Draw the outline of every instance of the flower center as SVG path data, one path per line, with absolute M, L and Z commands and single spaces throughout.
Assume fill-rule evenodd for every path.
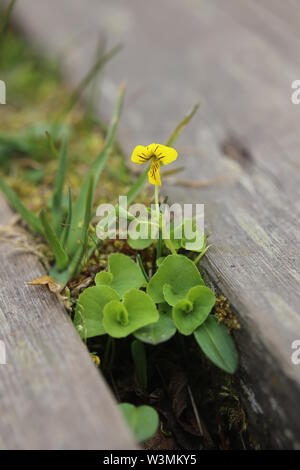
M 121 326 L 127 326 L 129 323 L 129 318 L 127 309 L 123 306 L 125 305 L 120 304 L 118 307 L 117 316 L 117 320 Z
M 179 301 L 179 305 L 178 306 L 181 311 L 186 314 L 188 314 L 192 312 L 193 308 L 193 303 L 190 301 L 186 299 L 182 299 L 184 300 Z

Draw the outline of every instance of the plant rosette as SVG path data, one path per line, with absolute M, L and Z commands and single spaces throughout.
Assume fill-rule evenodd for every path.
M 171 311 L 171 307 L 166 303 L 161 303 L 163 304 L 158 304 L 159 320 L 138 330 L 134 334 L 134 336 L 141 341 L 152 345 L 156 345 L 167 341 L 172 338 L 175 334 L 177 330 L 172 318 Z
M 155 303 L 167 302 L 170 306 L 175 306 L 179 300 L 185 299 L 188 293 L 191 288 L 200 285 L 204 286 L 204 283 L 200 273 L 194 263 L 190 259 L 183 255 L 176 255 L 168 255 L 159 266 L 158 270 L 150 280 L 147 289 L 147 293 L 151 296 Z
M 130 291 L 125 293 L 123 301 L 112 300 L 112 301 L 105 305 L 103 312 L 103 326 L 105 330 L 111 337 L 118 338 L 123 338 L 128 336 L 144 326 L 157 322 L 159 319 L 159 314 L 153 301 L 149 295 L 136 289 L 131 289 Z
M 74 323 L 81 337 L 86 339 L 106 334 L 102 322 L 104 308 L 107 303 L 114 300 L 119 301 L 119 294 L 109 286 L 100 285 L 87 288 L 79 296 L 75 312 Z
M 138 289 L 146 285 L 145 279 L 140 267 L 129 257 L 120 253 L 114 253 L 108 256 L 108 272 L 104 271 L 97 274 L 95 278 L 95 282 L 97 286 L 102 285 L 108 285 L 118 293 L 120 297 L 124 296 L 125 292 L 133 288 Z
M 182 299 L 173 307 L 172 316 L 174 323 L 180 333 L 187 336 L 191 334 L 206 320 L 214 305 L 216 300 L 214 293 L 208 287 L 202 286 L 196 286 L 191 288 L 185 299 Z

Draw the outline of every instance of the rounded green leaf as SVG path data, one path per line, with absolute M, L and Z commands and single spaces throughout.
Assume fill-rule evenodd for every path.
M 173 244 L 177 250 L 183 248 L 190 251 L 194 251 L 199 252 L 203 249 L 205 241 L 205 237 L 203 233 L 197 229 L 197 222 L 195 218 L 186 218 L 180 223 L 172 227 L 171 234 L 171 239 Z M 190 234 L 189 238 L 187 236 Z
M 191 288 L 185 299 L 181 299 L 173 308 L 172 314 L 173 320 L 179 332 L 185 335 L 190 335 L 199 326 L 205 321 L 212 309 L 215 303 L 215 295 L 210 288 L 203 286 L 196 286 Z
M 175 305 L 181 298 L 185 298 L 189 290 L 196 285 L 205 285 L 197 268 L 193 262 L 184 255 L 170 255 L 165 258 L 152 278 L 151 278 L 147 287 L 147 291 L 156 303 L 161 303 L 167 301 L 171 306 Z M 166 298 L 164 294 L 164 287 L 165 285 L 169 286 L 165 288 Z
M 130 291 L 125 293 L 123 302 L 114 300 L 106 305 L 103 312 L 103 325 L 106 332 L 111 336 L 117 338 L 125 337 L 145 326 L 158 321 L 159 315 L 155 305 L 153 301 L 149 295 L 136 289 L 131 289 Z
M 102 272 L 97 273 L 95 277 L 95 284 L 98 285 L 106 285 L 110 286 L 112 283 L 113 279 L 113 275 L 109 272 L 105 271 L 100 271 Z
M 96 336 L 102 335 L 106 333 L 103 327 L 102 322 L 103 309 L 108 302 L 115 300 L 120 300 L 118 295 L 112 288 L 102 285 L 104 286 L 96 286 L 85 289 L 79 296 L 75 312 L 74 323 L 82 338 L 90 338 Z
M 98 273 L 95 278 L 96 285 L 110 285 L 110 287 L 117 291 L 122 298 L 125 292 L 132 288 L 140 288 L 146 284 L 143 274 L 139 266 L 129 257 L 120 253 L 114 253 L 109 256 L 108 261 L 108 273 L 104 272 Z
M 197 223 L 194 217 L 193 219 L 188 219 L 184 220 L 183 229 L 183 235 L 181 241 L 181 247 L 187 250 L 192 251 L 199 252 L 203 250 L 205 243 L 205 237 L 203 232 L 197 230 Z M 185 238 L 189 230 L 192 237 Z
M 159 425 L 159 418 L 158 414 L 155 409 L 150 406 L 145 405 L 137 407 L 131 404 L 127 403 L 122 403 L 118 406 L 124 418 L 132 432 L 138 442 L 142 442 L 147 440 L 151 438 L 156 432 Z
M 207 319 L 194 333 L 195 338 L 198 344 L 206 356 L 216 365 L 227 372 L 232 374 L 236 371 L 238 364 L 238 354 L 233 339 L 225 325 L 223 323 L 219 323 L 217 319 L 213 316 L 209 316 Z
M 133 249 L 138 250 L 142 250 L 148 248 L 153 242 L 153 240 L 151 239 L 146 239 L 138 238 L 140 239 L 135 239 L 128 237 L 127 244 Z
M 159 320 L 156 322 L 142 328 L 138 330 L 134 333 L 134 336 L 141 341 L 148 344 L 155 345 L 168 341 L 176 332 L 176 328 L 170 314 L 170 308 L 168 304 L 159 304 Z

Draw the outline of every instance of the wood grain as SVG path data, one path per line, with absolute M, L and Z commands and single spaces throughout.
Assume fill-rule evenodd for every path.
M 103 99 L 98 111 L 108 117 L 116 95 L 117 86 L 123 78 L 127 80 L 129 91 L 121 127 L 120 138 L 129 154 L 135 144 L 164 140 L 186 110 L 200 100 L 200 112 L 178 143 L 179 154 L 178 165 L 187 167 L 183 179 L 193 181 L 194 188 L 181 188 L 175 179 L 164 191 L 176 202 L 205 203 L 205 217 L 213 246 L 206 257 L 205 268 L 216 285 L 227 295 L 240 317 L 243 330 L 236 336 L 242 357 L 241 384 L 251 417 L 266 434 L 266 447 L 300 448 L 299 396 L 300 386 L 300 368 L 291 362 L 291 343 L 300 337 L 300 287 L 299 228 L 300 196 L 299 159 L 300 137 L 299 127 L 300 107 L 291 104 L 291 82 L 299 78 L 300 58 L 300 10 L 296 1 L 264 0 L 162 0 L 157 2 L 90 0 L 88 9 L 82 0 L 39 1 L 25 0 L 17 6 L 16 12 L 30 37 L 52 53 L 57 54 L 72 41 L 73 46 L 63 58 L 70 81 L 77 82 L 89 65 L 99 33 L 108 37 L 110 43 L 124 42 L 124 50 L 108 67 L 107 73 L 101 84 Z M 201 188 L 201 181 L 220 181 L 225 182 Z M 51 25 L 55 23 L 55 36 Z
M 25 253 L 15 246 L 12 240 L 5 242 L 1 231 L 0 256 L 0 338 L 6 345 L 7 364 L 0 366 L 0 449 L 134 449 L 135 445 L 117 410 L 116 404 L 103 379 L 91 360 L 87 350 L 73 326 L 65 310 L 56 297 L 43 287 L 29 286 L 28 282 L 37 277 L 43 275 L 44 271 L 35 255 Z M 0 229 L 9 222 L 12 213 L 0 194 L 0 210 L 1 222 Z

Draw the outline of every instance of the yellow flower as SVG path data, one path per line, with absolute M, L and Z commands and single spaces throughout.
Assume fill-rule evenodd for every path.
M 160 164 L 166 165 L 176 160 L 178 155 L 176 149 L 161 144 L 153 143 L 145 147 L 141 145 L 136 146 L 132 154 L 131 159 L 134 163 L 141 164 L 145 163 L 151 160 L 151 165 L 148 174 L 148 178 L 150 183 L 157 186 L 161 186 L 160 171 Z

